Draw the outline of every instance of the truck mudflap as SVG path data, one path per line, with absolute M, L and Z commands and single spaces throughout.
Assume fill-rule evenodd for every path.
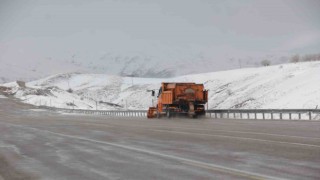
M 147 118 L 156 118 L 157 116 L 157 108 L 155 107 L 149 107 L 147 114 Z

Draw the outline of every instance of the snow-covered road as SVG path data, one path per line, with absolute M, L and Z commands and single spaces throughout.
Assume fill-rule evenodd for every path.
M 129 118 L 97 116 L 65 115 L 47 111 L 32 111 L 34 107 L 16 102 L 8 98 L 0 100 L 0 155 L 9 165 L 0 172 L 4 179 L 9 179 L 15 174 L 31 179 L 37 178 L 42 179 L 159 179 L 281 179 L 320 179 L 320 174 L 320 122 L 310 121 L 283 121 L 199 119 L 158 119 L 150 120 L 142 118 Z

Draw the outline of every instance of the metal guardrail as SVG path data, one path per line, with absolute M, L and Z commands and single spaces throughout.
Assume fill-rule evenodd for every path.
M 105 110 L 92 110 L 74 109 L 62 109 L 58 108 L 60 109 L 56 109 L 61 112 L 72 113 L 90 114 L 95 115 L 101 115 L 118 116 L 136 117 L 146 117 L 147 115 L 147 111 L 145 110 L 129 110 L 125 111 L 109 110 L 111 111 Z
M 231 118 L 236 119 L 234 118 L 241 119 L 269 119 L 274 120 L 272 119 L 277 119 L 284 120 L 282 119 L 292 120 L 296 119 L 297 120 L 320 120 L 320 109 L 217 109 L 213 110 L 207 110 L 206 112 L 207 116 L 215 118 L 225 118 L 229 119 Z
M 206 117 L 210 118 L 229 119 L 257 119 L 268 120 L 266 119 L 275 120 L 277 119 L 282 120 L 320 120 L 320 109 L 211 109 L 206 111 Z M 147 117 L 147 110 L 129 110 L 125 111 L 111 110 L 94 110 L 72 109 L 63 109 L 59 108 L 54 110 L 56 110 L 68 113 L 79 113 L 83 114 L 104 115 L 114 116 L 137 117 Z

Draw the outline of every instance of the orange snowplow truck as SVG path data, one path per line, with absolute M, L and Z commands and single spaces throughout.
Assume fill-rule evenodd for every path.
M 147 117 L 150 118 L 156 118 L 154 117 L 160 118 L 161 116 L 165 116 L 169 118 L 172 116 L 179 114 L 186 114 L 191 117 L 195 118 L 199 115 L 205 115 L 205 105 L 208 100 L 208 91 L 204 89 L 204 84 L 188 83 L 162 83 L 158 93 L 158 101 L 156 107 L 150 107 L 148 111 Z M 154 96 L 155 92 L 153 90 L 152 95 Z

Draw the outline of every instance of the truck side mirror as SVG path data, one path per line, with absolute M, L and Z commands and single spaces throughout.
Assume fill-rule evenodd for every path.
M 156 91 L 152 90 L 152 96 L 155 96 L 155 92 Z

